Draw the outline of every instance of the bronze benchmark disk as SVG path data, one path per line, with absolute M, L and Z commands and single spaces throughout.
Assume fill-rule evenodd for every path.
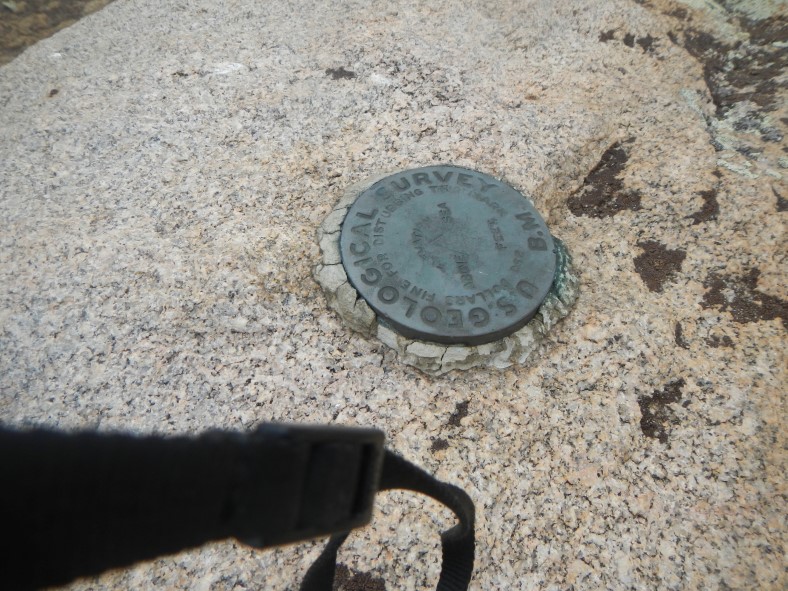
M 408 170 L 385 177 L 360 193 L 348 212 L 341 229 L 340 250 L 343 266 L 352 285 L 378 315 L 379 320 L 406 337 L 447 344 L 479 345 L 499 339 L 521 328 L 533 317 L 552 286 L 556 269 L 556 253 L 553 240 L 542 217 L 522 194 L 507 184 L 488 175 L 457 166 L 441 165 Z

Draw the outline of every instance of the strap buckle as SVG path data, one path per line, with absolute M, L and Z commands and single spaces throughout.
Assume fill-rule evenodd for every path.
M 375 494 L 379 488 L 384 456 L 384 432 L 375 429 L 328 426 L 310 426 L 275 424 L 264 424 L 254 434 L 278 447 L 297 451 L 298 460 L 291 469 L 300 472 L 300 485 L 293 489 L 294 498 L 284 499 L 293 510 L 292 526 L 278 536 L 276 540 L 266 539 L 264 545 L 288 543 L 348 531 L 367 524 L 371 520 Z

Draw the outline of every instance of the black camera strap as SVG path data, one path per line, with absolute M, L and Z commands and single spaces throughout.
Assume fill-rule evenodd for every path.
M 475 515 L 473 502 L 463 490 L 455 486 L 442 482 L 396 454 L 386 450 L 379 490 L 403 489 L 415 491 L 429 496 L 450 508 L 458 518 L 459 523 L 441 534 L 442 550 L 442 567 L 437 591 L 463 591 L 467 589 L 472 575 L 474 559 L 474 519 Z M 331 591 L 333 583 L 338 549 L 348 536 L 349 531 L 331 537 L 322 554 L 312 565 L 302 583 L 301 591 Z
M 302 591 L 331 591 L 333 584 L 337 551 L 351 530 L 369 523 L 377 490 L 406 489 L 426 494 L 448 506 L 458 517 L 460 523 L 442 534 L 443 562 L 438 591 L 460 591 L 468 589 L 474 562 L 474 504 L 462 489 L 443 483 L 385 448 L 383 432 L 371 429 L 266 425 L 249 434 L 212 432 L 196 437 L 137 437 L 131 435 L 0 430 L 0 519 L 4 532 L 0 546 L 0 567 L 6 588 L 23 590 L 67 583 L 77 577 L 90 575 L 230 537 L 261 548 L 332 535 L 322 554 L 310 568 L 301 586 Z

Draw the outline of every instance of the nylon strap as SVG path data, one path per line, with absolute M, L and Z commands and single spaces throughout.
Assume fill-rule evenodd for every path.
M 473 570 L 475 545 L 474 530 L 475 511 L 473 502 L 463 490 L 453 485 L 442 482 L 394 453 L 386 450 L 379 490 L 405 489 L 425 494 L 445 505 L 454 512 L 460 522 L 441 534 L 442 552 L 442 565 L 437 591 L 464 591 L 468 588 Z M 331 591 L 333 587 L 338 550 L 350 533 L 346 532 L 331 537 L 321 554 L 308 571 L 302 583 L 301 591 Z
M 196 437 L 139 437 L 122 434 L 62 433 L 40 430 L 24 432 L 0 429 L 0 520 L 4 530 L 0 540 L 0 569 L 5 587 L 23 591 L 64 584 L 79 576 L 87 576 L 230 537 L 261 548 L 332 535 L 323 553 L 307 573 L 302 591 L 332 591 L 337 552 L 349 531 L 369 523 L 376 491 L 399 488 L 421 492 L 448 506 L 459 517 L 459 524 L 442 534 L 443 564 L 437 591 L 464 591 L 469 586 L 474 560 L 474 506 L 463 490 L 442 482 L 384 448 L 384 434 L 378 430 L 327 426 L 292 426 L 268 424 L 251 433 L 212 432 Z

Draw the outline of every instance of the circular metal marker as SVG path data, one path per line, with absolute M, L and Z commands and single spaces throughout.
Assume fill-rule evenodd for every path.
M 552 286 L 556 267 L 555 245 L 543 219 L 523 195 L 510 186 L 488 175 L 461 167 L 441 165 L 409 170 L 383 178 L 361 192 L 350 208 L 342 225 L 340 240 L 341 259 L 350 283 L 384 322 L 406 337 L 441 343 L 477 345 L 499 339 L 521 328 L 532 318 Z

